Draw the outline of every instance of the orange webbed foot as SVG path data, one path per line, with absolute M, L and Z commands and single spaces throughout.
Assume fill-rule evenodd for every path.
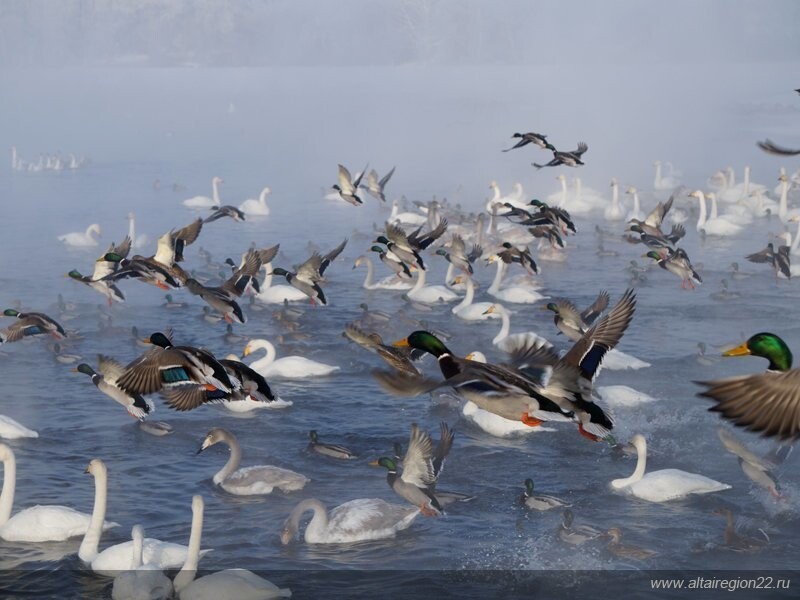
M 524 424 L 533 427 L 541 425 L 543 422 L 542 420 L 529 416 L 527 412 L 522 414 L 520 421 Z
M 590 440 L 596 442 L 600 440 L 601 439 L 597 436 L 587 431 L 583 428 L 582 424 L 579 424 L 578 429 L 580 434 Z

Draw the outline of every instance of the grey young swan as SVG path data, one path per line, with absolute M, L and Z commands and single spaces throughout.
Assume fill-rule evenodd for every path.
M 255 465 L 247 467 L 239 468 L 242 454 L 240 445 L 233 434 L 224 429 L 214 428 L 207 434 L 197 454 L 219 442 L 226 444 L 230 449 L 230 456 L 223 468 L 214 475 L 213 482 L 229 493 L 237 495 L 259 495 L 270 494 L 276 488 L 286 492 L 302 489 L 309 480 L 305 476 L 290 470 L 268 465 Z
M 281 541 L 284 545 L 290 543 L 298 533 L 300 520 L 304 514 L 310 511 L 314 513 L 304 532 L 304 540 L 308 543 L 316 544 L 329 543 L 345 543 L 394 537 L 395 533 L 408 527 L 420 511 L 411 507 L 388 503 L 381 499 L 372 499 L 362 498 L 349 501 L 332 509 L 329 514 L 323 503 L 316 499 L 303 500 L 292 511 L 286 521 L 281 534 Z

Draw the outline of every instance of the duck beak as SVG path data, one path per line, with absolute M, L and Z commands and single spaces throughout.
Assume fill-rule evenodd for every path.
M 738 346 L 722 353 L 722 357 L 740 356 L 749 355 L 752 353 L 747 346 L 746 342 Z
M 391 344 L 395 347 L 409 347 L 410 345 L 407 338 L 403 338 L 405 339 L 397 340 Z
M 378 459 L 377 459 L 370 461 L 368 464 L 368 466 L 380 466 L 379 463 Z

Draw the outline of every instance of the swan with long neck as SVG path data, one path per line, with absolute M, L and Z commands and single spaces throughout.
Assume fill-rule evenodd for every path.
M 632 195 L 633 201 L 633 208 L 626 217 L 626 221 L 629 221 L 633 219 L 640 220 L 644 218 L 641 210 L 638 192 L 637 188 L 631 186 L 626 190 L 626 194 Z
M 258 199 L 246 199 L 238 208 L 248 216 L 266 216 L 270 214 L 270 210 L 266 202 L 267 196 L 272 192 L 269 186 L 263 188 L 259 195 Z
M 241 448 L 235 436 L 225 429 L 215 428 L 209 432 L 200 446 L 199 453 L 218 443 L 222 443 L 229 447 L 230 455 L 224 466 L 213 476 L 213 482 L 229 493 L 236 495 L 263 495 L 270 494 L 276 488 L 286 492 L 302 489 L 309 480 L 305 476 L 290 470 L 268 465 L 256 465 L 243 468 L 239 468 L 242 455 Z
M 428 217 L 417 213 L 407 212 L 399 213 L 399 202 L 394 199 L 392 206 L 392 210 L 387 220 L 389 223 L 399 223 L 401 224 L 418 226 L 423 225 L 428 222 Z
M 637 452 L 637 465 L 632 475 L 626 478 L 616 479 L 611 482 L 611 487 L 650 502 L 664 502 L 684 498 L 689 495 L 709 493 L 728 489 L 732 486 L 714 480 L 704 476 L 676 469 L 666 469 L 645 473 L 647 460 L 647 446 L 645 438 L 638 433 L 631 441 Z
M 568 201 L 568 191 L 566 178 L 562 173 L 555 178 L 560 182 L 561 190 L 553 194 L 550 194 L 547 198 L 547 204 L 554 205 L 560 208 L 565 208 Z
M 149 241 L 148 237 L 144 235 L 137 237 L 135 231 L 135 215 L 131 211 L 127 217 L 129 223 L 129 227 L 128 236 L 131 241 L 131 248 L 141 248 L 147 245 Z
M 662 176 L 662 165 L 661 161 L 654 161 L 655 171 L 655 175 L 653 187 L 656 191 L 672 190 L 681 183 L 676 178 L 671 175 L 666 176 Z
M 77 232 L 73 232 L 58 236 L 58 240 L 68 246 L 75 247 L 93 247 L 98 245 L 98 240 L 93 236 L 95 235 L 101 238 L 101 229 L 99 224 L 94 223 L 94 224 L 89 225 L 84 233 Z
M 380 499 L 358 499 L 347 502 L 334 508 L 329 515 L 324 504 L 316 499 L 308 499 L 300 502 L 292 511 L 285 523 L 281 535 L 281 542 L 285 545 L 292 541 L 298 533 L 300 520 L 306 512 L 313 511 L 313 517 L 306 527 L 304 534 L 304 541 L 311 544 L 346 543 L 389 538 L 409 526 L 419 513 L 419 509 L 388 503 Z
M 436 285 L 426 286 L 426 271 L 417 269 L 417 279 L 413 287 L 407 292 L 407 296 L 414 301 L 426 304 L 434 304 L 444 302 L 450 302 L 460 298 L 457 294 L 443 285 Z
M 526 332 L 510 334 L 510 312 L 500 304 L 493 304 L 485 311 L 489 314 L 494 314 L 499 315 L 502 324 L 499 331 L 492 341 L 493 344 L 506 351 L 520 347 L 524 344 L 535 343 L 539 343 L 549 346 L 551 345 L 546 339 L 533 332 Z
M 0 444 L 0 459 L 4 467 L 3 489 L 0 493 L 0 539 L 19 542 L 38 542 L 63 541 L 73 537 L 86 534 L 93 522 L 97 528 L 107 529 L 119 524 L 103 521 L 105 510 L 106 484 L 105 473 L 95 473 L 95 505 L 91 516 L 68 507 L 55 505 L 39 505 L 25 509 L 11 516 L 15 492 L 16 474 L 16 462 L 12 449 L 4 444 Z M 94 518 L 103 511 L 100 519 Z
M 697 190 L 688 195 L 699 200 L 700 210 L 698 220 L 696 226 L 697 231 L 705 231 L 706 235 L 723 236 L 738 234 L 742 231 L 742 227 L 729 222 L 723 219 L 709 219 L 706 207 L 706 198 L 704 192 Z
M 494 262 L 497 266 L 496 274 L 491 285 L 487 290 L 487 293 L 502 301 L 514 303 L 531 304 L 539 301 L 548 297 L 529 288 L 518 286 L 510 286 L 500 290 L 507 266 L 505 262 L 496 255 L 492 255 L 488 259 L 490 263 Z
M 291 302 L 299 302 L 308 300 L 308 296 L 300 290 L 292 286 L 283 284 L 276 285 L 272 285 L 273 276 L 272 271 L 272 263 L 268 263 L 262 266 L 265 272 L 265 276 L 260 286 L 260 290 L 255 296 L 256 300 L 262 303 L 269 304 L 282 304 L 286 301 Z
M 490 313 L 485 312 L 492 304 L 491 302 L 485 302 L 473 303 L 475 287 L 474 280 L 470 277 L 466 277 L 466 292 L 464 297 L 461 302 L 452 308 L 451 312 L 462 319 L 471 321 L 480 320 L 487 320 L 492 318 Z M 456 280 L 464 279 L 464 277 L 460 276 Z
M 267 580 L 248 570 L 242 569 L 228 569 L 195 579 L 200 557 L 200 548 L 202 536 L 204 504 L 202 496 L 196 495 L 192 501 L 192 524 L 187 555 L 183 565 L 173 581 L 174 589 L 180 600 L 217 600 L 225 598 L 236 599 L 264 600 L 291 597 L 291 590 L 279 588 Z
M 99 553 L 99 547 L 102 531 L 108 527 L 103 525 L 106 511 L 107 483 L 107 468 L 101 459 L 92 459 L 86 471 L 95 477 L 95 504 L 90 523 L 79 548 L 78 556 L 83 562 L 88 564 L 94 572 L 106 576 L 113 577 L 121 571 L 133 569 L 133 540 L 110 546 Z M 186 555 L 186 546 L 165 542 L 152 538 L 144 538 L 143 543 L 143 562 L 161 569 L 176 568 L 182 564 Z
M 720 219 L 738 225 L 747 225 L 751 223 L 753 219 L 753 214 L 747 207 L 739 203 L 728 206 L 728 211 L 724 214 L 720 215 L 718 211 L 717 195 L 713 192 L 709 192 L 707 195 L 711 202 L 711 207 L 709 220 L 713 220 Z
M 245 348 L 243 353 L 245 357 L 258 350 L 265 350 L 265 356 L 253 362 L 249 366 L 265 377 L 300 378 L 326 376 L 341 368 L 339 367 L 311 360 L 301 356 L 290 356 L 277 359 L 276 349 L 272 343 L 264 339 L 255 339 L 249 341 Z
M 611 205 L 606 208 L 604 212 L 604 216 L 607 221 L 619 221 L 624 219 L 624 212 L 619 200 L 619 186 L 616 178 L 612 178 L 610 186 L 612 190 L 612 200 Z
M 183 205 L 189 208 L 202 209 L 210 208 L 214 206 L 220 206 L 219 184 L 224 180 L 220 177 L 216 176 L 212 178 L 212 197 L 203 196 L 201 195 L 190 198 L 183 201 Z
M 366 276 L 362 285 L 363 289 L 372 290 L 382 289 L 393 290 L 408 290 L 412 288 L 412 284 L 409 281 L 403 280 L 395 276 L 386 277 L 376 283 L 374 280 L 374 264 L 368 256 L 360 256 L 354 261 L 353 269 L 365 264 L 367 271 Z
M 132 539 L 132 563 L 131 570 L 122 571 L 114 580 L 112 590 L 112 600 L 140 600 L 145 598 L 149 600 L 163 600 L 172 597 L 173 591 L 172 581 L 163 574 L 159 568 L 149 565 L 142 565 L 144 538 L 144 531 L 140 525 L 135 525 L 132 529 L 131 535 Z

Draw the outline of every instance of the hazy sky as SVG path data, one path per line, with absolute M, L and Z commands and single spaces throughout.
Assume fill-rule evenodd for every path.
M 668 3 L 645 0 L 564 1 L 556 0 L 337 0 L 329 2 L 311 0 L 1 0 L 0 5 L 0 66 L 40 66 L 129 64 L 143 66 L 362 65 L 424 62 L 448 64 L 524 64 L 676 62 L 680 63 L 794 60 L 800 53 L 797 25 L 800 20 L 800 2 L 793 0 L 672 0 Z

